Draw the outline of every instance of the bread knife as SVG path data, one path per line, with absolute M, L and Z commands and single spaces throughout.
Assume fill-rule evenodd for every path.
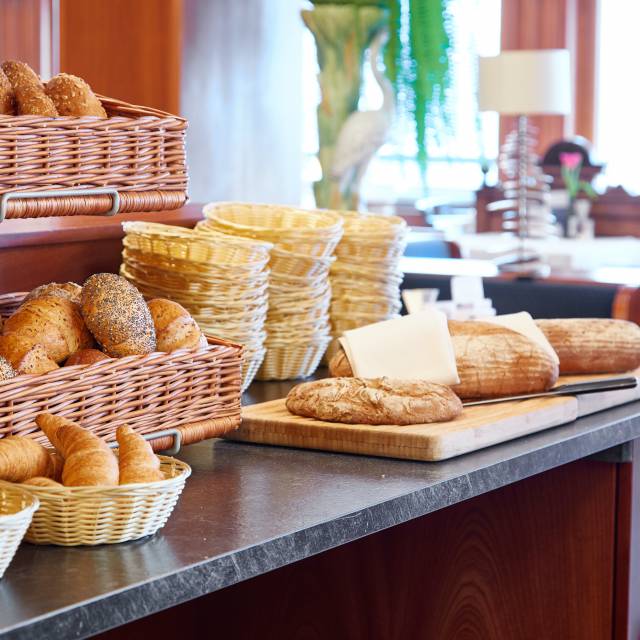
M 470 401 L 463 403 L 463 407 L 477 406 L 481 405 L 548 397 L 586 394 L 591 393 L 629 389 L 634 388 L 638 386 L 638 378 L 634 377 L 618 377 L 616 378 L 601 379 L 578 383 L 561 385 L 544 392 L 527 394 Z

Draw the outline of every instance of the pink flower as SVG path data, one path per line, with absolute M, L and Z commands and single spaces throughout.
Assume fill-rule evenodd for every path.
M 578 152 L 564 152 L 560 154 L 560 164 L 570 170 L 577 168 L 581 164 L 582 160 L 582 155 Z

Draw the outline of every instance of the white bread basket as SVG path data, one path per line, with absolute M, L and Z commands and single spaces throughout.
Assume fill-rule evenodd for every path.
M 0 579 L 12 560 L 32 520 L 33 515 L 39 506 L 39 499 L 30 492 L 21 487 L 4 481 L 0 481 Z

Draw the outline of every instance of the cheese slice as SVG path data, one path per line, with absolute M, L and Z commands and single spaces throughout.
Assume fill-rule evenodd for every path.
M 555 362 L 559 364 L 559 359 L 555 351 L 544 334 L 538 327 L 533 320 L 532 316 L 527 312 L 521 312 L 517 313 L 501 315 L 492 317 L 486 317 L 481 320 L 500 325 L 523 335 L 527 337 L 550 354 Z
M 418 379 L 436 383 L 451 385 L 459 383 L 454 352 L 445 314 L 434 309 L 421 312 L 347 331 L 340 340 L 353 370 L 355 377 L 368 378 L 386 377 L 404 379 Z

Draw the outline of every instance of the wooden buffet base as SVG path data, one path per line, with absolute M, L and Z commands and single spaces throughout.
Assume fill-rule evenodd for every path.
M 612 597 L 615 574 L 614 554 L 615 550 L 616 464 L 581 460 L 356 541 L 98 636 L 103 640 L 228 637 L 238 640 L 274 640 L 295 639 L 326 640 L 622 640 L 627 635 L 613 632 L 617 610 Z

